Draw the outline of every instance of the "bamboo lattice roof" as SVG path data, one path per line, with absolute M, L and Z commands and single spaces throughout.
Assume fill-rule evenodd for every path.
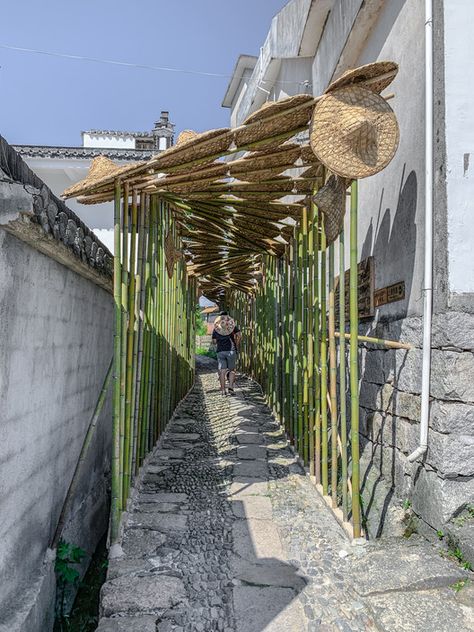
M 309 196 L 324 182 L 325 169 L 307 142 L 298 142 L 302 132 L 307 132 L 314 107 L 318 100 L 308 95 L 298 95 L 276 102 L 268 103 L 247 118 L 244 124 L 234 129 L 225 128 L 207 131 L 201 134 L 189 133 L 176 145 L 145 162 L 120 168 L 104 158 L 99 165 L 94 165 L 88 177 L 65 191 L 64 198 L 77 197 L 81 203 L 91 204 L 114 200 L 115 181 L 128 182 L 129 190 L 158 195 L 174 209 L 189 273 L 198 276 L 203 294 L 216 301 L 228 290 L 234 288 L 252 292 L 260 279 L 260 257 L 261 253 L 282 254 Z M 375 89 L 386 87 L 396 74 L 396 68 L 390 67 L 390 78 L 386 65 L 379 68 L 371 67 L 358 74 L 354 71 L 345 81 L 360 81 L 360 85 L 374 83 Z

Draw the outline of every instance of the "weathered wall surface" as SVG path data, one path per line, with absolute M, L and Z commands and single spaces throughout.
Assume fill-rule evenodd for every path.
M 110 283 L 110 255 L 90 232 L 60 201 L 55 199 L 2 140 L 2 161 L 0 175 L 0 333 L 0 424 L 2 435 L 0 450 L 0 629 L 45 632 L 51 628 L 54 605 L 54 561 L 48 551 L 88 424 L 112 355 L 112 295 L 105 289 Z M 63 534 L 64 539 L 82 547 L 91 554 L 106 529 L 111 407 L 110 397 L 102 413 L 74 504 Z M 64 264 L 44 253 L 49 250 Z M 41 253 L 27 241 L 39 246 Z
M 410 499 L 423 528 L 465 533 L 465 542 L 472 540 L 471 557 L 474 561 L 474 534 L 468 506 L 474 506 L 474 326 L 472 282 L 472 223 L 468 220 L 472 196 L 472 169 L 470 111 L 471 84 L 463 73 L 466 42 L 471 35 L 466 25 L 473 8 L 467 0 L 448 2 L 435 0 L 434 32 L 435 86 L 435 168 L 434 292 L 433 355 L 429 449 L 423 463 L 410 464 L 406 458 L 418 445 L 420 411 L 424 235 L 424 3 L 417 0 L 336 0 L 323 6 L 330 8 L 308 72 L 308 58 L 274 60 L 279 66 L 271 96 L 284 96 L 279 82 L 293 78 L 300 82 L 307 71 L 314 95 L 321 95 L 331 80 L 349 68 L 379 60 L 395 60 L 399 65 L 399 74 L 386 92 L 396 93 L 390 103 L 400 124 L 400 144 L 395 158 L 383 172 L 359 182 L 359 259 L 374 256 L 376 289 L 401 281 L 405 283 L 405 299 L 378 308 L 373 319 L 361 322 L 361 333 L 412 343 L 413 351 L 360 348 L 360 397 L 364 506 L 372 536 L 390 530 L 390 506 L 393 500 Z M 277 17 L 278 31 L 273 24 L 265 45 L 272 41 L 272 51 L 287 51 L 294 57 L 300 32 L 282 11 Z M 242 118 L 257 106 L 248 99 L 241 102 L 238 115 Z M 265 49 L 250 84 L 265 72 Z M 309 8 L 304 1 L 289 3 L 295 15 Z M 276 36 L 289 42 L 275 42 Z M 312 10 L 323 4 L 318 0 Z M 319 32 L 312 22 L 313 33 Z

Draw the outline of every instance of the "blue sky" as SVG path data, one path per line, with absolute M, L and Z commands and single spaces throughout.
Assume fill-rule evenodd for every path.
M 92 57 L 111 59 L 139 64 L 166 66 L 230 75 L 239 53 L 257 54 L 267 34 L 272 17 L 286 4 L 287 0 L 96 0 L 29 0 L 10 2 L 0 0 L 1 19 L 0 44 Z M 188 127 L 198 131 L 228 125 L 229 111 L 220 106 L 229 79 L 116 66 L 0 49 L 0 133 L 12 144 L 80 145 L 80 131 L 87 129 L 150 130 L 162 110 L 168 110 L 179 131 Z

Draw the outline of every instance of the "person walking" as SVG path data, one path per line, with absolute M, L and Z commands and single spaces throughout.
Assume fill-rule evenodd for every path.
M 241 333 L 235 322 L 226 311 L 222 311 L 216 319 L 214 325 L 214 330 L 212 336 L 212 342 L 217 348 L 218 369 L 221 392 L 223 396 L 227 396 L 226 387 L 226 377 L 228 372 L 229 385 L 228 390 L 230 395 L 235 395 L 234 385 L 235 379 L 235 368 L 238 351 L 241 339 Z

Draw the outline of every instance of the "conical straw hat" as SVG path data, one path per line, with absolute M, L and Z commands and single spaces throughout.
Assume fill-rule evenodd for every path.
M 363 178 L 376 174 L 389 164 L 397 150 L 399 139 L 399 130 L 396 116 L 386 101 L 376 93 L 357 86 L 351 86 L 324 95 L 315 107 L 310 130 L 310 144 L 317 157 L 331 172 L 350 179 Z
M 361 86 L 371 91 L 379 93 L 383 91 L 391 83 L 398 73 L 398 65 L 392 61 L 380 61 L 361 66 L 347 71 L 337 79 L 331 83 L 325 92 L 329 92 L 344 87 L 369 81 L 370 82 Z
M 235 321 L 228 315 L 220 315 L 215 319 L 214 327 L 217 332 L 222 335 L 230 335 L 234 331 L 235 325 Z
M 326 238 L 326 244 L 328 245 L 335 241 L 335 240 L 340 233 L 343 227 L 345 208 L 345 202 L 347 183 L 344 179 L 332 174 L 326 183 L 315 195 L 313 199 L 315 204 L 323 214 L 324 227 Z

